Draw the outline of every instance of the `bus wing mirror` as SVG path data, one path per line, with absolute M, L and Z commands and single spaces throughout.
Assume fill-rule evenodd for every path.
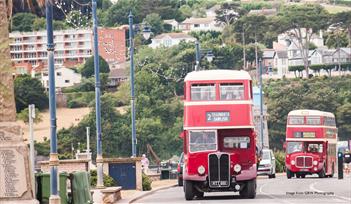
M 184 138 L 184 136 L 185 132 L 183 130 L 179 135 L 180 138 Z
M 286 149 L 286 145 L 287 145 L 285 141 L 283 144 L 283 148 L 284 152 Z

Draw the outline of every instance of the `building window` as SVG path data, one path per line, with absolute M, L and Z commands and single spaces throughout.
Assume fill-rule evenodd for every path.
M 21 38 L 15 38 L 15 43 L 19 43 L 23 41 L 22 40 Z
M 164 45 L 167 46 L 171 46 L 172 45 L 172 41 L 170 39 L 166 39 L 165 41 L 164 39 Z
M 194 24 L 195 29 L 196 28 L 200 27 L 200 25 L 198 24 Z
M 70 83 L 70 80 L 65 80 L 65 83 Z
M 62 73 L 61 72 L 57 72 L 56 75 L 58 76 L 62 76 Z

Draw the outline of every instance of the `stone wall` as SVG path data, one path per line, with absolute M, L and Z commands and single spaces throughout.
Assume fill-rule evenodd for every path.
M 89 160 L 84 159 L 72 159 L 70 160 L 60 160 L 60 163 L 58 168 L 59 172 L 65 172 L 70 173 L 76 171 L 88 171 Z M 39 162 L 41 169 L 42 172 L 50 172 L 50 170 L 49 161 L 41 161 L 43 162 Z

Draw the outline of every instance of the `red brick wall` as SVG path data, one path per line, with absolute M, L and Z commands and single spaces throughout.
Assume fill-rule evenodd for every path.
M 99 55 L 103 57 L 108 63 L 115 62 L 120 63 L 124 63 L 126 60 L 126 42 L 125 29 L 115 28 L 100 28 L 98 29 L 99 51 Z

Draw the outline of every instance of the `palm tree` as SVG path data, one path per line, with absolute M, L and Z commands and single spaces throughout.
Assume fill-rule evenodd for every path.
M 13 3 L 12 0 L 0 0 L 0 60 L 0 118 L 0 122 L 12 122 L 16 120 L 16 112 L 14 96 L 13 78 L 12 74 L 13 70 L 11 62 L 9 44 L 9 20 L 12 14 Z M 32 0 L 26 0 L 22 3 L 28 5 L 32 4 Z M 43 0 L 38 0 L 37 3 L 42 7 L 45 1 Z

